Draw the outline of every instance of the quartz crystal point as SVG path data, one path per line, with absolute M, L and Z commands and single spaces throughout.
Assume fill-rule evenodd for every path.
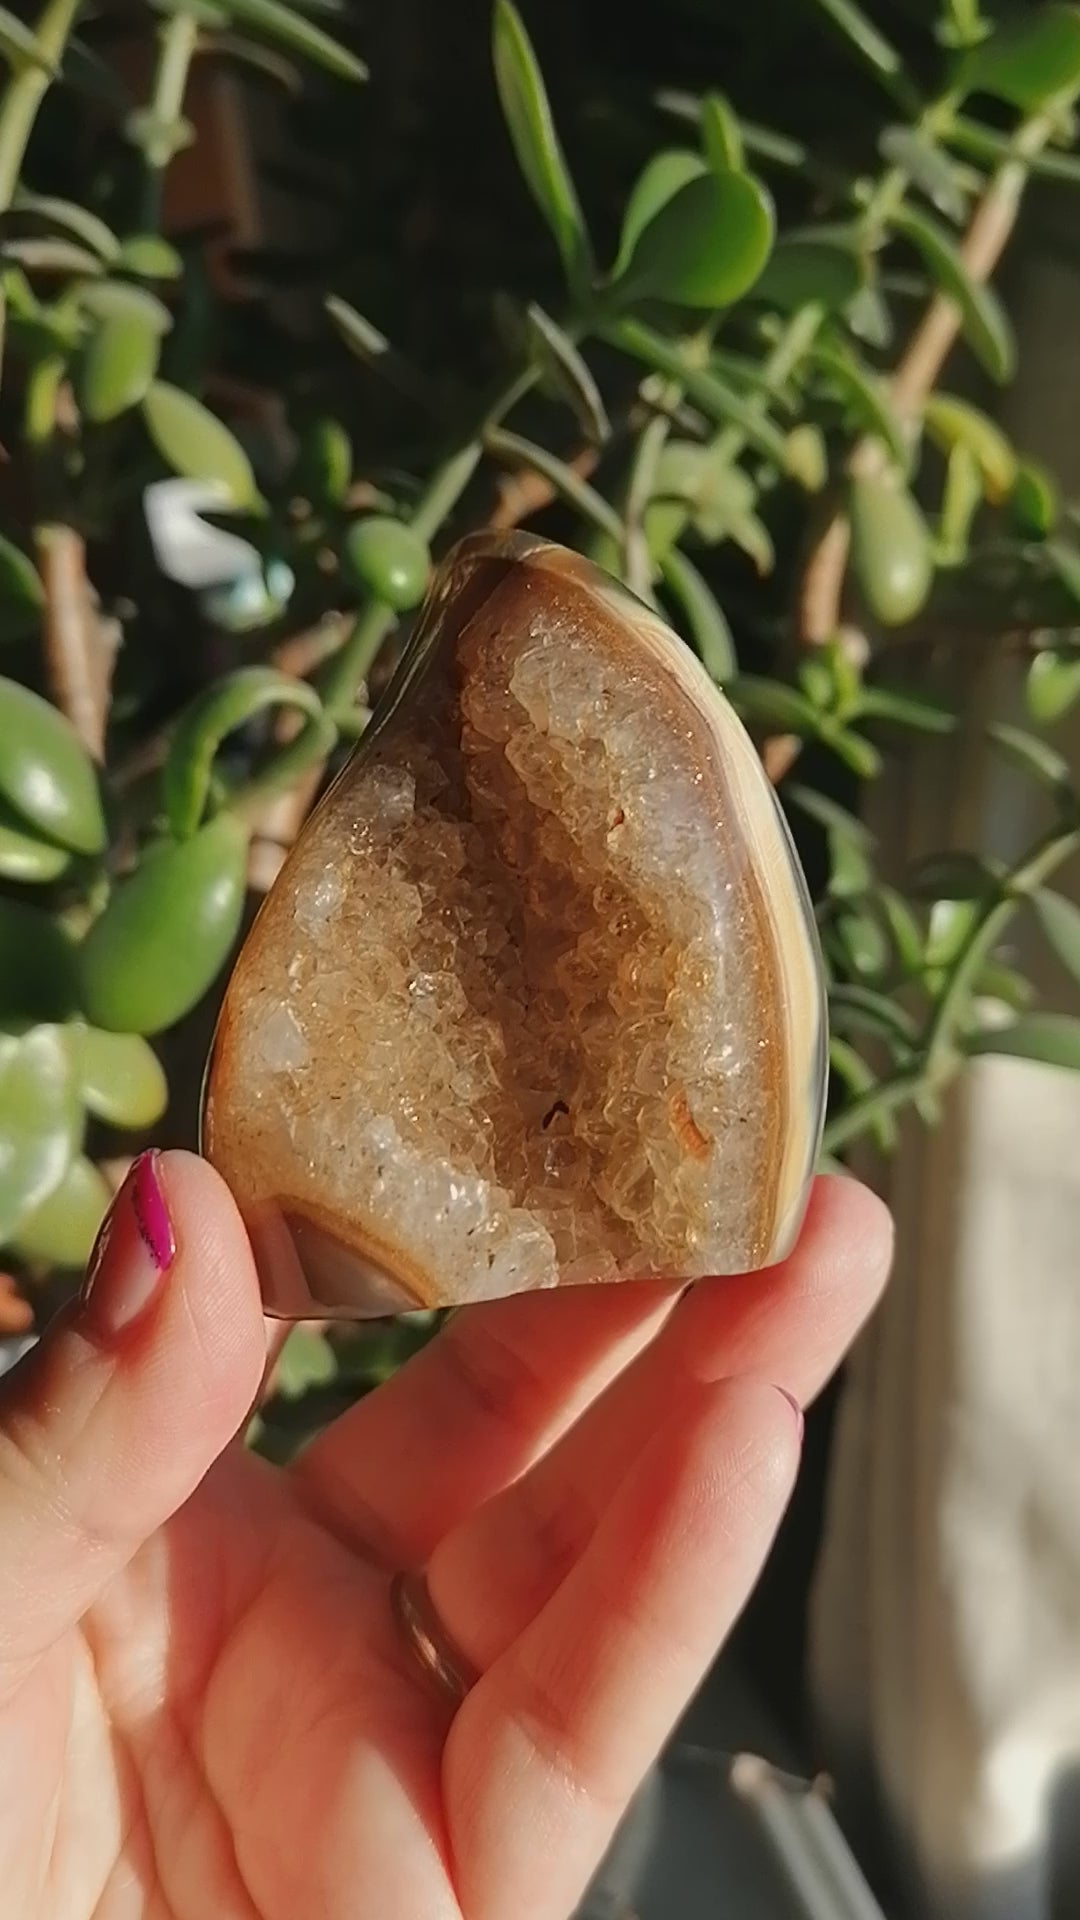
M 461 543 L 443 564 L 387 696 L 358 749 L 312 816 L 260 912 L 228 987 L 207 1077 L 203 1148 L 233 1189 L 252 1235 L 269 1312 L 364 1317 L 467 1302 L 535 1288 L 648 1276 L 687 1278 L 757 1269 L 782 1257 L 798 1230 L 820 1134 L 826 1080 L 822 973 L 808 894 L 780 812 L 746 732 L 694 657 L 656 615 L 575 554 L 533 538 L 476 536 Z

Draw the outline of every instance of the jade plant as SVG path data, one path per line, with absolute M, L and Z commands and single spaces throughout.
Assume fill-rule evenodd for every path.
M 412 360 L 329 274 L 305 320 L 304 354 L 280 353 L 241 395 L 227 344 L 238 320 L 209 263 L 221 236 L 170 214 L 170 174 L 203 134 L 186 112 L 193 75 L 239 60 L 324 100 L 367 79 L 345 15 L 276 0 L 157 0 L 123 25 L 141 58 L 122 58 L 108 10 L 51 0 L 31 25 L 0 9 L 0 270 L 4 323 L 0 416 L 7 462 L 0 570 L 0 1261 L 15 1279 L 1 1305 L 12 1326 L 71 1284 L 125 1158 L 154 1130 L 193 1140 L 200 1072 L 215 1006 L 244 921 L 324 781 L 362 734 L 425 591 L 432 555 L 473 525 L 546 527 L 589 553 L 663 611 L 747 720 L 815 876 L 831 1006 L 833 1087 L 824 1151 L 832 1159 L 867 1135 L 888 1151 L 906 1107 L 930 1122 L 970 1056 L 989 1049 L 1080 1068 L 1080 1018 L 1039 1008 L 1010 955 L 1015 922 L 1032 915 L 1074 979 L 1080 979 L 1080 912 L 1053 884 L 1080 841 L 1080 800 L 1054 732 L 1080 697 L 1080 513 L 996 423 L 991 393 L 1014 376 L 1017 346 L 994 278 L 1040 179 L 1079 184 L 1075 108 L 1080 95 L 1080 8 L 1052 4 L 1000 19 L 972 0 L 944 0 L 912 62 L 852 0 L 819 0 L 823 58 L 860 64 L 881 104 L 858 165 L 840 167 L 717 91 L 659 96 L 667 140 L 625 184 L 618 234 L 595 242 L 527 27 L 510 0 L 495 0 L 491 80 L 505 124 L 492 169 L 514 154 L 549 256 L 543 299 L 490 285 L 488 361 L 501 371 L 483 400 Z M 1025 659 L 1028 724 L 991 726 L 992 745 L 1044 793 L 1042 831 L 1009 866 L 952 846 L 911 874 L 881 873 L 860 799 L 916 734 L 952 735 L 969 716 L 897 668 L 931 634 L 935 661 L 953 645 L 1004 640 Z M 308 1340 L 282 1390 L 356 1391 L 423 1333 L 404 1326 L 381 1343 Z M 350 397 L 328 406 L 310 366 L 343 346 L 354 359 Z M 58 102 L 75 173 L 46 136 Z M 364 410 L 378 391 L 381 432 L 365 439 Z

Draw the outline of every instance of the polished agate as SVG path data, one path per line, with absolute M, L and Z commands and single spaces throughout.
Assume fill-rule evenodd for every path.
M 268 1310 L 284 1316 L 369 1316 L 476 1301 L 528 1289 L 654 1276 L 688 1279 L 760 1268 L 783 1256 L 797 1232 L 819 1140 L 825 1081 L 821 966 L 807 891 L 784 822 L 747 735 L 694 656 L 652 611 L 578 556 L 534 538 L 474 536 L 444 562 L 388 694 L 360 746 L 309 821 L 260 912 L 229 985 L 213 1048 L 204 1104 L 204 1149 L 233 1189 L 252 1235 Z

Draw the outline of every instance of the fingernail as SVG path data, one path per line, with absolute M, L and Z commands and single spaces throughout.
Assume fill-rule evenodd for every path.
M 777 1385 L 775 1390 L 787 1403 L 795 1417 L 799 1442 L 802 1443 L 805 1425 L 803 1410 L 796 1398 L 787 1389 Z
M 80 1323 L 93 1339 L 112 1340 L 127 1330 L 150 1307 L 175 1256 L 175 1239 L 159 1174 L 159 1154 L 153 1149 L 142 1154 L 133 1164 L 102 1225 L 89 1262 L 79 1302 Z

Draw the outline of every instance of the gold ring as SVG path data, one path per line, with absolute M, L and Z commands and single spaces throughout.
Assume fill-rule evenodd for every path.
M 424 1672 L 458 1708 L 479 1676 L 454 1644 L 439 1619 L 431 1599 L 423 1571 L 398 1572 L 391 1582 L 390 1603 L 394 1619 L 410 1652 Z

